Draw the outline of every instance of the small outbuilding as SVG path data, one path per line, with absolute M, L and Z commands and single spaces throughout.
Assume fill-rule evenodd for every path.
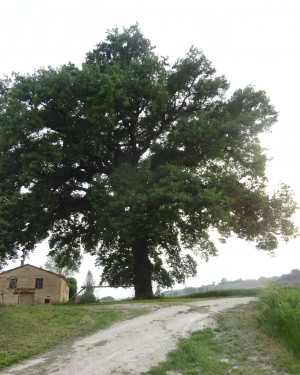
M 4 272 L 0 273 L 0 302 L 7 304 L 21 305 L 42 304 L 50 304 L 54 302 L 61 302 L 69 300 L 69 291 L 70 287 L 65 277 L 61 275 L 21 262 L 21 266 Z

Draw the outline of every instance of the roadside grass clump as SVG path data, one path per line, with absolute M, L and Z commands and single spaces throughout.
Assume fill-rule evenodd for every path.
M 0 370 L 11 365 L 34 356 L 42 353 L 61 344 L 89 334 L 108 327 L 117 321 L 128 319 L 147 313 L 146 309 L 108 309 L 98 304 L 89 305 L 57 304 L 46 306 L 0 306 Z
M 180 340 L 178 348 L 169 354 L 166 361 L 144 373 L 144 375 L 222 375 L 228 374 L 241 375 L 266 375 L 275 374 L 279 375 L 296 374 L 300 374 L 300 361 L 276 340 L 268 335 L 261 327 L 257 320 L 257 302 L 255 301 L 248 304 L 239 306 L 222 312 L 216 315 L 216 326 L 213 328 L 209 328 L 193 333 L 189 338 Z
M 271 285 L 261 293 L 258 308 L 258 320 L 266 331 L 280 341 L 300 359 L 300 287 L 282 287 Z

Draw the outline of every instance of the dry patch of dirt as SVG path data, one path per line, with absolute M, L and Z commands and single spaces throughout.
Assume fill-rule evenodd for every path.
M 213 313 L 242 304 L 247 303 L 254 298 L 246 297 L 244 298 L 230 298 L 204 301 L 190 302 L 181 305 L 162 308 L 145 315 L 129 320 L 120 322 L 105 330 L 100 331 L 83 339 L 78 340 L 72 344 L 60 346 L 57 350 L 53 350 L 38 358 L 27 361 L 7 369 L 1 374 L 26 375 L 97 375 L 123 375 L 127 374 L 138 375 L 165 360 L 167 353 L 175 349 L 177 345 L 179 337 L 187 337 L 191 332 L 200 330 L 206 327 L 210 327 L 214 324 Z M 140 306 L 132 303 L 134 309 Z M 110 308 L 116 308 L 114 304 Z

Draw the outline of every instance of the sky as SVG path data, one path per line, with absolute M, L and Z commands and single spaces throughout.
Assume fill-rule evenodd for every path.
M 164 0 L 17 0 L 0 0 L 0 54 L 0 78 L 13 72 L 33 73 L 36 68 L 52 66 L 56 67 L 71 62 L 80 67 L 87 53 L 105 39 L 107 30 L 117 27 L 121 29 L 137 23 L 143 33 L 156 47 L 156 53 L 162 56 L 168 56 L 171 62 L 183 57 L 192 45 L 203 51 L 220 75 L 224 75 L 231 84 L 232 91 L 250 84 L 265 91 L 279 114 L 278 122 L 274 125 L 271 133 L 263 135 L 261 139 L 270 161 L 266 170 L 270 192 L 276 189 L 281 181 L 291 186 L 295 199 L 300 207 L 300 113 L 299 109 L 300 99 L 299 91 L 300 83 L 300 0 L 294 0 Z M 206 262 L 198 260 L 198 277 L 187 279 L 184 285 L 176 285 L 175 289 L 187 286 L 199 286 L 219 281 L 224 277 L 228 280 L 268 277 L 288 273 L 295 268 L 300 269 L 300 237 L 287 243 L 282 243 L 272 256 L 256 249 L 253 244 L 235 238 L 228 240 L 226 244 L 218 244 L 219 255 Z M 91 270 L 97 283 L 100 279 L 100 270 L 94 267 L 93 257 L 85 256 L 80 273 L 75 275 L 79 285 L 84 283 L 87 270 Z M 42 242 L 27 262 L 41 267 L 46 262 L 47 244 Z M 132 296 L 132 291 L 101 289 L 97 295 Z M 295 216 L 296 225 L 300 226 L 300 213 Z M 7 268 L 19 266 L 18 262 L 9 264 Z

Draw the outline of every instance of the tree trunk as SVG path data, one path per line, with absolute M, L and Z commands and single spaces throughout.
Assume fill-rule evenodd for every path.
M 146 239 L 140 238 L 134 241 L 132 245 L 133 256 L 134 262 L 134 279 L 135 295 L 135 299 L 142 299 L 153 298 L 152 283 L 152 274 L 153 266 L 149 258 L 148 254 L 148 250 L 147 246 Z

